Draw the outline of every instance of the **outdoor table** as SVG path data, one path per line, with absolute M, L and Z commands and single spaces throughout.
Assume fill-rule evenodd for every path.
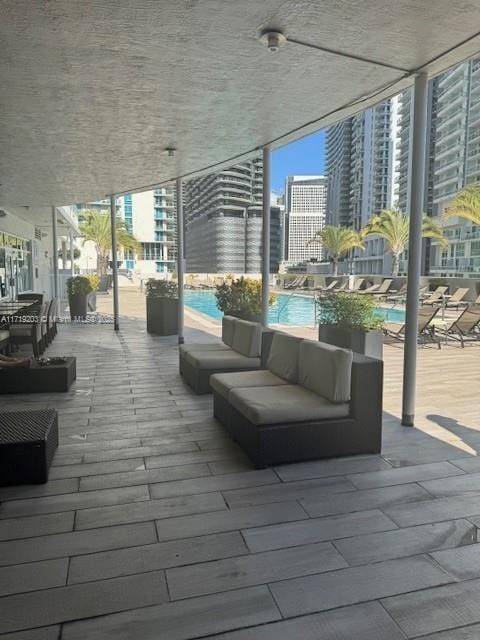
M 442 303 L 441 304 L 441 317 L 443 321 L 445 319 L 445 315 L 446 303 L 448 300 L 448 299 L 452 297 L 451 295 L 443 294 L 442 293 L 441 299 Z

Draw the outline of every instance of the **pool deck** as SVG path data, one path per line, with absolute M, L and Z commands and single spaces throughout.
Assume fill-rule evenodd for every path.
M 418 349 L 418 428 L 410 429 L 399 426 L 403 346 L 385 347 L 385 405 L 382 455 L 278 466 L 257 472 L 213 418 L 211 396 L 195 397 L 179 378 L 177 339 L 148 336 L 144 321 L 129 315 L 116 335 L 110 325 L 62 326 L 48 355 L 76 355 L 79 379 L 69 393 L 2 397 L 4 409 L 55 407 L 59 413 L 61 442 L 46 486 L 0 488 L 0 635 L 0 640 L 187 640 L 198 638 L 222 640 L 394 640 L 421 637 L 425 640 L 472 640 L 480 637 L 480 546 L 476 541 L 480 517 L 480 424 L 479 420 L 480 346 Z M 186 341 L 215 341 L 220 325 L 186 311 Z M 137 313 L 122 293 L 122 306 L 127 314 Z M 297 329 L 302 334 L 312 336 L 313 330 Z

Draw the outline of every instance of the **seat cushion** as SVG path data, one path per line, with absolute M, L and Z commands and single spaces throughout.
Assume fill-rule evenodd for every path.
M 211 343 L 198 343 L 184 344 L 179 346 L 179 351 L 181 354 L 185 354 L 189 352 L 193 352 L 226 350 L 229 351 L 232 349 L 222 342 L 213 342 Z
M 349 415 L 349 403 L 333 403 L 311 391 L 299 385 L 281 385 L 277 386 L 246 388 L 239 388 L 231 390 L 228 397 L 229 403 L 234 407 L 253 424 L 258 425 L 282 424 L 345 417 Z
M 230 349 L 229 350 L 199 351 L 192 351 L 185 354 L 185 361 L 198 369 L 207 370 L 217 370 L 221 371 L 227 369 L 257 369 L 261 367 L 261 362 L 260 358 L 249 358 Z
M 353 357 L 352 351 L 336 347 L 327 343 L 303 340 L 299 348 L 299 383 L 307 389 L 316 393 L 334 403 L 344 403 L 350 400 L 351 373 Z
M 0 330 L 0 342 L 2 342 L 9 339 L 10 335 L 10 332 L 7 330 Z
M 299 346 L 302 339 L 279 332 L 275 332 L 273 337 L 267 364 L 268 369 L 273 373 L 291 383 L 296 384 L 298 380 L 299 352 Z
M 250 322 L 243 320 L 235 319 L 235 329 L 232 347 L 235 351 L 247 357 L 260 357 L 261 351 L 262 326 L 258 323 Z
M 234 335 L 235 334 L 236 320 L 233 316 L 223 316 L 222 321 L 222 339 L 223 343 L 224 343 L 230 347 L 233 347 Z
M 218 392 L 223 398 L 228 399 L 229 392 L 233 389 L 240 388 L 257 387 L 287 385 L 286 381 L 270 372 L 265 370 L 255 370 L 253 371 L 243 372 L 217 373 L 210 377 L 210 385 L 214 391 Z

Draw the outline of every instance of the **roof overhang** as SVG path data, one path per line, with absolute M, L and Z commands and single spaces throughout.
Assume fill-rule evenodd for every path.
M 0 205 L 62 205 L 98 199 L 108 194 L 136 191 L 180 177 L 188 177 L 227 166 L 253 156 L 267 143 L 275 148 L 335 122 L 408 88 L 418 71 L 434 75 L 480 51 L 480 0 L 439 0 L 424 2 L 413 0 L 261 0 L 175 0 L 89 0 L 85 2 L 8 0 L 0 5 L 0 36 L 2 41 L 1 104 Z M 273 55 L 257 39 L 264 28 L 280 29 L 290 41 Z M 166 148 L 177 148 L 173 157 L 166 154 Z

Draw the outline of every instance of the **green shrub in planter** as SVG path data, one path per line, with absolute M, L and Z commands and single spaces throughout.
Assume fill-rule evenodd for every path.
M 149 279 L 145 285 L 146 297 L 147 325 L 147 332 L 159 335 L 174 335 L 178 333 L 178 285 L 174 282 L 163 280 Z
M 217 285 L 215 294 L 218 308 L 226 315 L 230 315 L 244 319 L 253 321 L 260 322 L 261 318 L 262 296 L 262 284 L 260 280 L 249 278 L 244 278 L 243 276 L 235 280 Z M 272 293 L 269 298 L 269 304 L 272 305 L 276 299 L 276 295 Z
M 87 303 L 89 294 L 93 291 L 92 285 L 88 277 L 80 276 L 75 276 L 68 279 L 66 283 L 69 301 L 70 316 L 72 320 L 77 319 L 85 319 L 87 315 Z
M 373 296 L 338 292 L 323 296 L 318 302 L 319 334 L 319 340 L 369 356 L 380 359 L 383 357 L 383 337 L 382 333 L 383 319 L 378 316 L 375 309 L 376 300 Z

